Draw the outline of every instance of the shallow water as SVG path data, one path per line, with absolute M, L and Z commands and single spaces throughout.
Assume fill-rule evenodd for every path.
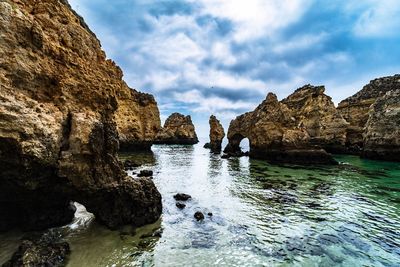
M 262 161 L 244 158 L 221 159 L 219 155 L 213 155 L 200 144 L 195 146 L 153 146 L 153 153 L 131 154 L 122 154 L 121 158 L 130 158 L 145 165 L 133 171 L 137 173 L 141 169 L 153 169 L 154 180 L 163 197 L 163 216 L 157 223 L 136 230 L 127 228 L 116 231 L 110 231 L 95 223 L 92 216 L 84 211 L 83 206 L 78 206 L 78 216 L 73 223 L 63 228 L 65 238 L 71 245 L 72 252 L 67 266 L 280 266 L 400 266 L 400 164 L 365 160 L 350 156 L 336 156 L 342 164 L 331 167 L 307 167 L 270 165 Z M 17 233 L 9 233 L 0 236 L 0 262 L 15 249 Z M 181 210 L 176 207 L 173 195 L 180 192 L 190 194 L 193 198 L 186 203 L 186 208 Z M 197 211 L 205 213 L 205 221 L 197 222 L 192 215 Z

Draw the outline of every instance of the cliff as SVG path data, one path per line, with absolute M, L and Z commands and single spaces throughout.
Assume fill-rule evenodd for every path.
M 172 113 L 166 120 L 163 127 L 157 135 L 155 143 L 162 144 L 194 144 L 198 143 L 198 139 L 195 130 L 195 128 L 192 122 L 190 115 L 186 116 L 179 113 Z
M 80 17 L 73 12 L 66 1 L 2 0 L 0 6 L 0 148 L 0 230 L 18 226 L 31 229 L 39 229 L 67 223 L 72 219 L 74 211 L 71 201 L 77 201 L 86 206 L 87 210 L 95 214 L 97 220 L 110 227 L 126 224 L 141 225 L 156 221 L 161 213 L 161 197 L 153 182 L 147 178 L 133 179 L 127 176 L 117 158 L 118 144 L 117 126 L 123 132 L 117 111 L 124 110 L 125 100 L 121 95 L 129 96 L 128 91 L 134 96 L 139 94 L 129 89 L 122 79 L 122 72 L 112 60 L 107 60 L 98 40 Z M 128 97 L 131 104 L 139 111 L 145 107 L 134 97 Z M 141 132 L 151 132 L 147 126 L 141 126 Z
M 358 154 L 362 153 L 364 143 L 363 139 L 364 129 L 368 120 L 370 108 L 378 98 L 384 96 L 387 92 L 400 89 L 400 75 L 395 75 L 393 76 L 384 77 L 372 80 L 369 84 L 365 85 L 361 90 L 352 96 L 340 102 L 337 109 L 350 125 L 348 129 L 346 141 L 346 146 L 349 153 Z

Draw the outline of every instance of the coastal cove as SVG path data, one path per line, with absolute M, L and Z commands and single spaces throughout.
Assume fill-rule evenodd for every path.
M 400 228 L 400 164 L 378 161 L 364 160 L 357 157 L 336 155 L 335 159 L 341 163 L 337 166 L 323 167 L 315 166 L 303 167 L 295 165 L 272 165 L 260 160 L 251 159 L 247 157 L 223 159 L 203 148 L 202 141 L 195 146 L 175 145 L 156 145 L 152 147 L 153 153 L 121 153 L 120 157 L 143 165 L 127 172 L 134 177 L 143 169 L 154 171 L 154 181 L 162 196 L 163 202 L 163 214 L 158 222 L 135 230 L 127 228 L 111 231 L 100 225 L 79 206 L 74 222 L 64 227 L 50 230 L 60 233 L 71 246 L 71 252 L 66 266 L 214 266 L 268 266 L 275 265 L 330 266 L 334 265 L 351 266 L 395 266 L 400 260 L 400 245 L 398 239 Z M 0 264 L 7 260 L 14 251 L 22 234 L 0 234 Z M 192 196 L 183 210 L 177 208 L 173 196 L 177 193 L 186 193 Z M 192 216 L 197 210 L 205 213 L 205 219 L 199 222 Z

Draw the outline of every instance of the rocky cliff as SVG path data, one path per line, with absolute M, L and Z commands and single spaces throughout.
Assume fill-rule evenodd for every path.
M 157 103 L 152 95 L 143 93 L 130 89 L 126 86 L 123 86 L 117 93 L 118 108 L 115 115 L 119 137 L 120 143 L 120 149 L 129 151 L 140 150 L 149 150 L 155 138 L 161 127 L 160 116 Z
M 371 107 L 379 97 L 385 95 L 388 91 L 397 90 L 400 88 L 400 75 L 393 75 L 395 76 L 384 77 L 373 80 L 354 95 L 340 102 L 337 108 L 341 114 L 350 124 L 347 131 L 346 145 L 348 152 L 356 154 L 361 154 L 364 145 L 363 136 L 365 127 L 369 117 L 369 112 Z
M 400 90 L 399 86 L 397 90 L 388 91 L 384 96 L 378 98 L 372 106 L 369 115 L 368 121 L 367 121 L 364 133 L 364 142 L 362 155 L 367 158 L 394 161 L 400 161 Z
M 234 155 L 240 154 L 240 141 L 244 138 L 248 138 L 250 145 L 250 157 L 266 159 L 273 162 L 282 162 L 304 164 L 335 164 L 336 162 L 326 151 L 312 142 L 312 139 L 318 137 L 322 140 L 328 140 L 330 144 L 329 130 L 321 130 L 322 126 L 321 117 L 330 123 L 336 119 L 334 115 L 328 115 L 323 112 L 324 117 L 315 110 L 319 109 L 313 105 L 322 106 L 327 103 L 321 103 L 327 100 L 325 97 L 321 97 L 323 90 L 319 87 L 306 86 L 297 90 L 293 95 L 280 102 L 273 93 L 269 93 L 267 97 L 253 112 L 249 112 L 237 117 L 235 120 L 231 121 L 228 132 L 228 137 L 229 143 L 223 152 Z M 327 116 L 333 119 L 324 118 Z
M 218 119 L 213 115 L 211 115 L 209 119 L 210 132 L 209 134 L 210 142 L 205 145 L 204 147 L 206 148 L 210 148 L 212 152 L 216 153 L 220 153 L 222 149 L 222 143 L 224 136 L 225 138 L 225 133 L 223 127 Z
M 172 113 L 166 120 L 163 127 L 157 135 L 155 143 L 162 144 L 194 144 L 198 143 L 198 139 L 195 130 L 195 128 L 192 122 L 190 115 L 186 116 L 179 113 Z
M 76 201 L 85 205 L 87 210 L 95 214 L 97 220 L 110 227 L 126 224 L 141 225 L 157 220 L 161 212 L 161 196 L 151 180 L 146 178 L 132 179 L 125 174 L 117 157 L 118 143 L 117 125 L 122 130 L 121 123 L 116 124 L 115 115 L 117 110 L 123 110 L 124 101 L 121 95 L 127 95 L 133 105 L 139 110 L 144 106 L 128 95 L 129 89 L 122 79 L 122 72 L 111 60 L 107 60 L 98 40 L 80 17 L 75 14 L 65 0 L 22 1 L 1 0 L 0 6 L 0 195 L 0 230 L 16 226 L 38 229 L 67 223 L 73 216 L 74 209 L 70 201 Z M 147 132 L 147 126 L 143 126 L 140 131 Z M 130 93 L 140 98 L 140 94 Z

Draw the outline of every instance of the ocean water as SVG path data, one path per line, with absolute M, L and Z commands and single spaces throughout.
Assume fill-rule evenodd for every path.
M 150 169 L 154 171 L 154 180 L 163 198 L 163 214 L 158 222 L 138 229 L 124 228 L 117 231 L 111 231 L 97 224 L 79 203 L 75 221 L 68 226 L 52 230 L 59 231 L 70 244 L 72 250 L 67 266 L 71 267 L 84 266 L 400 266 L 400 164 L 366 160 L 353 156 L 335 156 L 341 165 L 328 167 L 305 167 L 290 165 L 273 165 L 246 157 L 225 159 L 211 153 L 199 144 L 194 146 L 174 146 L 156 145 L 152 147 L 153 153 L 121 154 L 121 158 L 130 159 L 144 165 L 128 173 L 133 176 L 141 169 Z M 0 264 L 10 255 L 17 245 L 22 233 L 6 233 L 0 235 Z M 177 193 L 188 193 L 193 198 L 186 202 L 186 208 L 179 210 L 173 197 Z M 198 222 L 193 216 L 196 211 L 204 212 L 205 220 Z

